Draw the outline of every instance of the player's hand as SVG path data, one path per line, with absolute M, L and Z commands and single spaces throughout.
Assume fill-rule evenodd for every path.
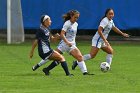
M 60 35 L 58 33 L 54 35 L 56 36 L 54 37 L 59 37 L 60 39 Z
M 59 34 L 58 33 L 54 35 L 54 38 L 58 40 L 62 39 L 61 38 Z
M 111 46 L 110 45 L 108 41 L 105 41 L 105 45 L 107 46 Z
M 72 45 L 72 43 L 68 42 L 66 43 L 70 48 Z
M 29 55 L 29 58 L 32 58 L 33 56 L 33 52 L 31 51 Z
M 129 37 L 130 35 L 126 33 L 121 34 L 125 37 Z

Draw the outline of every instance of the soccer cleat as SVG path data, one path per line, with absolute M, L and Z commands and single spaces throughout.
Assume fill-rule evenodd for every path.
M 44 67 L 42 71 L 46 74 L 44 75 L 48 75 L 46 76 L 50 75 L 50 72 L 45 68 Z
M 76 70 L 75 69 L 78 64 L 77 63 L 77 61 L 73 61 L 72 68 L 72 70 Z
M 38 64 L 34 66 L 32 68 L 33 72 L 34 71 L 40 67 Z
M 91 74 L 87 72 L 84 72 L 83 75 L 94 75 L 96 74 Z

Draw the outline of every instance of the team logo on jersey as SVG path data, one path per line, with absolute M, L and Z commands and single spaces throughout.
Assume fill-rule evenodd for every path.
M 49 36 L 49 32 L 46 32 L 45 35 L 48 36 Z
M 47 30 L 44 31 L 46 36 L 49 36 L 50 32 Z

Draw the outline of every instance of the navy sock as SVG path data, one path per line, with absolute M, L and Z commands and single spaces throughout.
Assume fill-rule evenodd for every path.
M 68 67 L 66 61 L 62 62 L 61 61 L 61 65 L 64 70 L 66 74 L 66 75 L 70 75 L 70 73 L 68 69 Z
M 54 61 L 47 67 L 46 68 L 48 71 L 52 69 L 59 64 L 57 61 Z

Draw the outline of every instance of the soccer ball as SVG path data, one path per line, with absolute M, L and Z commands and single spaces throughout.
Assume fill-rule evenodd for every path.
M 100 68 L 102 72 L 108 72 L 106 71 L 110 70 L 110 66 L 107 62 L 103 62 L 100 64 Z

